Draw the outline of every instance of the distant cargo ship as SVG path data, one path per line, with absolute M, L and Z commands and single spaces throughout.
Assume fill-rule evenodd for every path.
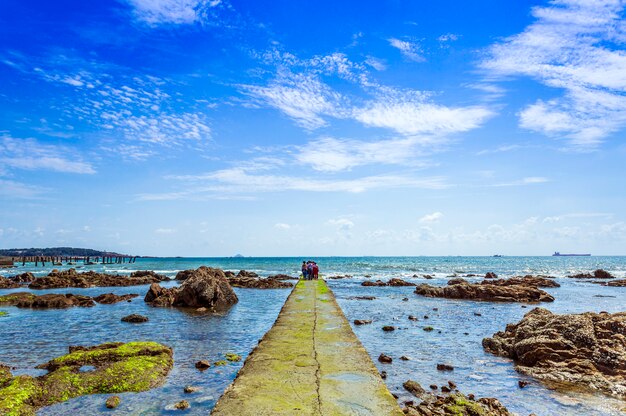
M 591 256 L 591 254 L 563 254 L 559 252 L 555 252 L 552 256 Z

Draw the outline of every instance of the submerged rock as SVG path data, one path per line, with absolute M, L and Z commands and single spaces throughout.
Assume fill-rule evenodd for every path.
M 121 318 L 121 321 L 129 323 L 141 323 L 148 322 L 149 318 L 145 316 L 137 314 L 132 314 Z
M 0 305 L 15 306 L 19 308 L 49 308 L 62 309 L 76 306 L 81 307 L 91 307 L 96 304 L 91 297 L 87 296 L 68 294 L 55 294 L 35 295 L 29 292 L 18 292 L 8 295 L 0 296 Z
M 299 280 L 299 278 L 284 274 L 279 274 L 275 275 L 272 275 L 268 276 L 268 279 L 283 280 Z
M 607 282 L 601 281 L 595 281 L 591 283 L 599 284 L 603 286 L 616 287 L 626 287 L 626 279 L 620 279 L 611 281 Z M 601 296 L 597 295 L 598 296 L 600 297 Z
M 293 283 L 283 281 L 272 278 L 260 278 L 241 276 L 237 276 L 233 277 L 229 277 L 228 280 L 231 286 L 243 288 L 266 289 L 289 288 L 293 287 Z
M 36 378 L 25 375 L 13 377 L 8 370 L 0 370 L 0 415 L 34 415 L 38 408 L 65 401 L 75 397 L 91 394 L 103 394 L 145 391 L 162 385 L 173 364 L 171 348 L 154 342 L 131 342 L 126 344 L 120 343 L 111 343 L 90 347 L 75 347 L 70 350 L 70 354 L 56 358 L 36 368 L 48 370 L 47 374 Z M 83 366 L 95 367 L 90 371 L 80 371 Z
M 111 293 L 102 294 L 93 298 L 94 301 L 101 304 L 113 304 L 124 301 L 128 301 L 131 299 L 140 296 L 137 294 L 130 294 L 118 295 Z
M 105 405 L 108 409 L 113 409 L 118 407 L 120 403 L 121 400 L 119 396 L 111 396 L 106 400 Z
M 355 325 L 362 325 L 371 324 L 372 322 L 372 320 L 360 320 L 358 319 L 353 321 Z
M 174 405 L 175 408 L 179 410 L 184 410 L 189 408 L 190 406 L 189 402 L 186 400 L 182 400 Z
M 387 283 L 380 280 L 375 280 L 377 281 L 365 281 L 361 283 L 361 286 L 371 287 L 376 286 L 387 286 Z
M 156 283 L 152 284 L 144 299 L 153 306 L 169 306 L 192 307 L 196 308 L 203 307 L 214 310 L 227 308 L 238 302 L 238 299 L 222 270 L 208 267 L 202 266 L 189 275 L 178 288 L 164 288 Z
M 550 294 L 536 287 L 524 285 L 495 285 L 484 282 L 481 284 L 471 284 L 461 279 L 454 279 L 444 287 L 433 286 L 426 284 L 422 284 L 416 287 L 415 293 L 427 297 L 438 297 L 443 298 L 506 302 L 551 302 L 555 300 Z
M 415 396 L 418 397 L 423 394 L 425 393 L 425 391 L 418 382 L 411 380 L 407 380 L 407 381 L 403 383 L 403 387 L 409 392 Z
M 558 315 L 542 308 L 536 308 L 525 315 L 519 323 L 507 325 L 506 330 L 495 334 L 492 338 L 485 338 L 482 343 L 485 350 L 493 354 L 513 359 L 519 372 L 533 376 L 541 380 L 581 385 L 626 400 L 626 312 L 612 314 L 606 313 L 591 313 Z
M 142 285 L 160 281 L 160 279 L 151 275 L 137 277 L 133 277 L 118 275 L 112 275 L 90 271 L 79 273 L 73 268 L 64 271 L 53 270 L 48 276 L 35 279 L 28 287 L 32 289 L 44 289 L 74 287 L 82 288 L 93 287 L 113 287 Z
M 388 364 L 392 363 L 393 359 L 389 356 L 388 356 L 383 353 L 382 352 L 378 358 L 378 360 L 379 362 Z

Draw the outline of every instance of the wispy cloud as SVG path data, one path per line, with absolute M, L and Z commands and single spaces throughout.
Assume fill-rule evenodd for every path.
M 332 219 L 327 222 L 329 225 L 337 227 L 337 229 L 344 231 L 350 230 L 355 226 L 354 222 L 349 219 L 345 218 L 335 218 L 337 219 Z
M 410 41 L 402 40 L 395 38 L 389 38 L 388 41 L 391 46 L 399 50 L 404 57 L 412 61 L 417 62 L 424 62 L 423 52 L 419 44 Z
M 525 177 L 521 179 L 508 182 L 497 183 L 490 186 L 497 187 L 522 186 L 526 185 L 539 184 L 549 182 L 549 179 L 545 177 Z
M 510 37 L 490 48 L 488 58 L 482 62 L 482 66 L 492 77 L 527 76 L 537 80 L 547 86 L 564 90 L 563 97 L 547 100 L 539 100 L 523 109 L 519 114 L 521 127 L 551 136 L 568 138 L 573 147 L 583 150 L 595 147 L 605 138 L 626 125 L 626 56 L 620 46 L 626 39 L 626 33 L 622 18 L 624 2 L 612 0 L 553 0 L 547 6 L 533 8 L 532 13 L 536 20 L 521 33 Z
M 92 174 L 96 172 L 91 164 L 82 160 L 76 151 L 66 146 L 60 145 L 46 144 L 31 138 L 24 139 L 14 138 L 5 136 L 0 138 L 0 164 L 16 169 L 33 170 L 47 170 L 67 173 L 88 174 Z
M 159 228 L 154 231 L 157 234 L 172 234 L 176 232 L 178 230 L 171 228 Z
M 444 215 L 440 212 L 433 212 L 433 213 L 422 216 L 418 221 L 419 223 L 426 224 L 434 223 L 440 221 L 443 217 Z
M 133 14 L 137 20 L 152 26 L 167 24 L 190 24 L 202 21 L 207 15 L 209 9 L 219 6 L 223 2 L 220 0 L 123 0 L 133 8 Z
M 480 156 L 488 154 L 502 153 L 517 150 L 522 148 L 524 146 L 517 144 L 512 144 L 508 145 L 501 145 L 496 147 L 492 149 L 485 149 L 477 152 L 476 155 Z
M 285 223 L 277 223 L 273 226 L 276 228 L 282 230 L 288 230 L 292 227 L 289 224 Z
M 40 197 L 46 190 L 38 186 L 31 185 L 24 183 L 0 178 L 0 195 L 8 198 L 15 199 L 31 199 Z

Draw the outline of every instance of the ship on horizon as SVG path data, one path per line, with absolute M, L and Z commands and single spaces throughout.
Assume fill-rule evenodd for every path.
M 591 254 L 563 254 L 559 252 L 555 252 L 552 256 L 591 256 Z

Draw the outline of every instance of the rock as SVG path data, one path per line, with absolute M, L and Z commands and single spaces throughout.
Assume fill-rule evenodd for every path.
M 423 328 L 424 331 L 429 332 L 433 331 L 435 329 L 431 326 L 427 326 Z
M 626 312 L 614 313 L 591 313 L 558 315 L 542 308 L 536 308 L 529 312 L 516 324 L 509 324 L 504 332 L 498 332 L 491 338 L 483 338 L 483 347 L 488 352 L 513 359 L 516 364 L 516 370 L 544 381 L 575 384 L 626 400 Z
M 427 284 L 418 285 L 415 290 L 415 293 L 426 297 L 437 297 L 455 299 L 461 299 L 491 301 L 502 302 L 551 302 L 555 300 L 551 295 L 544 291 L 535 287 L 519 285 L 502 286 L 487 284 L 471 284 L 464 282 L 461 282 L 443 287 L 432 286 Z
M 175 408 L 179 410 L 184 410 L 189 408 L 190 406 L 189 402 L 185 400 L 182 400 L 174 405 Z
M 131 272 L 130 277 L 133 278 L 148 278 L 155 279 L 159 281 L 166 281 L 170 280 L 170 278 L 166 276 L 161 274 L 157 274 L 156 272 L 150 270 L 147 270 L 143 271 L 137 271 Z
M 112 396 L 108 398 L 107 399 L 105 403 L 105 404 L 108 409 L 113 409 L 118 407 L 121 401 L 119 396 Z
M 593 275 L 589 273 L 582 273 L 574 275 L 568 276 L 569 278 L 588 279 L 594 278 L 599 279 L 610 279 L 614 278 L 614 276 L 602 269 L 599 269 L 594 271 Z
M 466 280 L 462 278 L 455 278 L 450 280 L 446 283 L 449 285 L 465 284 L 469 284 L 470 283 Z
M 257 273 L 244 270 L 240 270 L 238 274 L 237 273 L 237 277 L 245 277 L 256 278 L 260 276 Z
M 10 277 L 10 279 L 14 282 L 20 284 L 30 283 L 36 280 L 36 277 L 30 272 L 26 272 Z
M 384 354 L 382 352 L 378 358 L 378 360 L 379 362 L 388 364 L 392 363 L 393 359 L 389 356 L 388 356 Z
M 93 300 L 98 303 L 103 304 L 113 304 L 124 301 L 128 301 L 131 299 L 140 296 L 137 294 L 132 294 L 118 295 L 111 293 L 107 293 L 94 297 Z
M 488 272 L 487 274 L 486 272 L 485 279 L 497 279 L 498 275 L 493 272 Z
M 355 325 L 362 325 L 371 324 L 372 322 L 372 320 L 355 320 L 353 321 Z
M 79 307 L 90 307 L 96 305 L 91 297 L 87 296 L 68 294 L 55 294 L 35 295 L 29 292 L 18 292 L 8 295 L 0 296 L 0 305 L 6 305 L 15 306 L 19 308 L 31 308 L 40 309 L 47 308 L 62 309 L 76 306 Z
M 418 382 L 411 380 L 407 380 L 407 381 L 403 383 L 403 387 L 414 396 L 419 397 L 423 394 L 425 393 L 425 391 Z
M 418 318 L 417 317 L 413 315 L 409 315 L 408 318 L 409 320 L 414 321 L 418 321 Z
M 388 332 L 395 331 L 396 328 L 393 326 L 386 325 L 388 326 L 383 326 L 382 329 L 383 331 Z
M 176 274 L 175 279 L 175 280 L 179 281 L 183 281 L 187 279 L 187 278 L 191 276 L 195 273 L 195 269 L 191 269 L 187 270 L 180 271 Z M 233 273 L 231 272 L 230 272 L 231 274 Z
M 523 380 L 519 380 L 518 383 L 519 388 L 523 388 L 527 386 L 530 383 L 527 381 Z
M 402 299 L 402 301 L 406 301 L 410 300 L 406 297 Z
M 445 386 L 441 386 L 441 392 L 443 393 L 447 393 L 451 392 L 451 389 L 447 386 L 443 385 Z
M 109 343 L 91 347 L 76 347 L 67 355 L 59 357 L 37 367 L 49 371 L 45 375 L 37 377 L 24 375 L 13 377 L 8 373 L 9 379 L 0 384 L 0 415 L 33 415 L 38 408 L 65 401 L 78 396 L 93 394 L 103 394 L 145 391 L 162 385 L 173 364 L 171 349 L 155 342 L 131 342 L 126 344 L 120 343 Z M 84 366 L 95 367 L 89 371 L 79 371 Z
M 478 317 L 482 316 L 482 314 L 478 312 L 474 312 L 474 316 L 478 316 Z
M 180 287 L 166 289 L 157 284 L 152 284 L 144 299 L 153 306 L 171 306 L 192 307 L 196 308 L 201 307 L 206 307 L 213 310 L 220 309 L 224 309 L 231 306 L 239 300 L 225 276 L 222 270 L 203 266 L 198 269 L 182 283 Z
M 377 298 L 373 296 L 353 296 L 355 297 L 351 297 L 348 299 L 363 300 L 374 300 Z
M 183 393 L 190 394 L 196 392 L 198 392 L 200 389 L 198 387 L 190 386 L 186 386 L 183 391 L 185 392 Z
M 433 279 L 433 276 L 429 275 L 423 275 L 423 278 L 428 279 L 428 280 Z M 415 275 L 414 277 L 416 277 Z
M 403 286 L 417 286 L 413 283 L 411 283 L 398 278 L 391 278 L 387 283 L 388 286 L 392 286 L 396 287 Z
M 456 389 L 457 387 L 456 383 L 453 383 L 455 382 L 449 380 L 448 382 L 448 386 L 453 389 Z
M 21 286 L 20 284 L 10 279 L 0 276 L 0 289 L 9 289 L 20 288 Z
M 438 371 L 453 371 L 454 369 L 454 367 L 448 364 L 439 363 L 436 367 Z
M 240 355 L 233 353 L 226 353 L 225 356 L 226 360 L 232 362 L 238 362 L 242 359 Z
M 626 287 L 626 279 L 621 279 L 619 280 L 615 280 L 607 283 L 607 286 L 616 287 Z
M 483 280 L 480 284 L 492 285 L 505 286 L 518 285 L 536 287 L 542 287 L 555 288 L 560 287 L 560 284 L 551 279 L 537 276 L 528 275 L 523 277 L 517 277 L 506 279 Z
M 460 393 L 456 393 L 445 397 L 441 396 L 434 397 L 432 393 L 427 393 L 425 399 L 417 404 L 408 404 L 403 410 L 407 416 L 513 416 L 496 398 L 482 398 L 476 401 L 470 398 L 472 395 L 466 396 Z
M 275 275 L 272 275 L 268 276 L 268 279 L 281 280 L 299 280 L 299 278 L 297 277 L 292 276 L 284 274 L 279 274 Z
M 385 371 L 381 371 L 380 375 L 382 379 L 386 379 L 387 377 L 387 372 Z
M 428 315 L 424 315 L 423 318 L 427 320 L 428 318 L 429 320 L 429 316 Z
M 64 271 L 53 270 L 48 276 L 35 279 L 28 287 L 32 289 L 44 289 L 74 287 L 84 288 L 91 287 L 122 287 L 147 284 L 161 281 L 153 276 L 133 277 L 117 275 L 112 275 L 90 271 L 82 273 L 78 273 L 72 268 Z
M 132 314 L 121 318 L 121 321 L 129 323 L 141 323 L 148 322 L 149 318 L 145 316 L 137 314 Z
M 438 388 L 438 386 L 434 384 L 432 384 L 428 387 L 432 390 L 437 390 Z
M 200 370 L 204 370 L 208 369 L 211 365 L 210 364 L 207 360 L 201 360 L 197 362 L 196 361 L 195 367 Z
M 380 280 L 376 280 L 378 281 L 365 281 L 361 283 L 361 286 L 369 286 L 367 287 L 374 286 L 387 286 L 387 283 L 384 282 Z
M 404 355 L 400 357 L 400 360 L 407 361 L 411 359 L 408 356 Z
M 293 283 L 283 281 L 272 278 L 260 278 L 244 276 L 238 276 L 227 278 L 230 285 L 234 287 L 246 288 L 261 289 L 268 289 L 289 288 L 293 287 Z

